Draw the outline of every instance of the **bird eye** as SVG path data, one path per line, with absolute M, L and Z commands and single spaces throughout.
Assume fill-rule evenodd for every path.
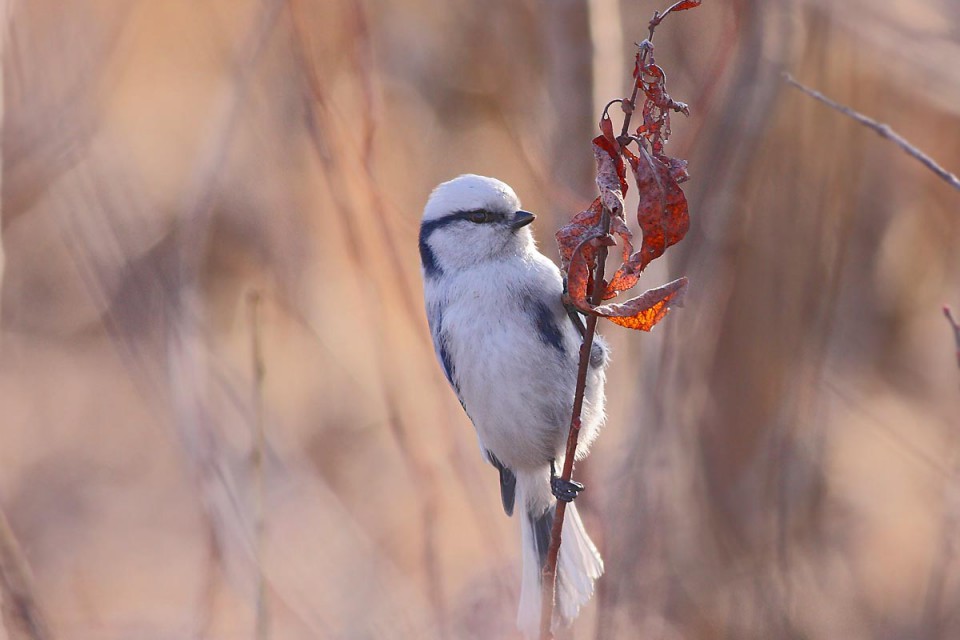
M 489 212 L 485 211 L 477 211 L 469 213 L 468 219 L 472 222 L 480 224 L 481 223 L 486 223 L 491 221 L 492 216 Z

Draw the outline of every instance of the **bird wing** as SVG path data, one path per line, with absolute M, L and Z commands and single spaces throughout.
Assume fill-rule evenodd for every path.
M 461 406 L 465 407 L 456 378 L 456 371 L 454 363 L 447 346 L 447 341 L 443 329 L 443 316 L 442 312 L 439 308 L 435 313 L 429 315 L 429 321 L 433 343 L 436 355 L 448 382 L 456 394 Z
M 516 477 L 512 470 L 508 468 L 490 451 L 485 449 L 484 452 L 487 459 L 499 472 L 501 496 L 502 504 L 505 512 L 508 516 L 512 516 L 515 502 L 516 486 Z
M 429 315 L 431 333 L 436 354 L 447 380 L 455 392 L 462 407 L 466 412 L 466 407 L 461 396 L 454 362 L 447 347 L 446 337 L 443 330 L 443 316 L 442 311 L 438 310 L 434 313 Z M 501 499 L 504 510 L 508 516 L 512 516 L 515 502 L 516 486 L 516 477 L 513 471 L 504 465 L 494 454 L 484 447 L 481 440 L 481 447 L 485 457 L 499 472 Z

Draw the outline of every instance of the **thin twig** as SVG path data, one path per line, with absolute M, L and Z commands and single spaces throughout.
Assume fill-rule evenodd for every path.
M 618 98 L 609 101 L 604 107 L 602 111 L 602 119 L 605 119 L 609 117 L 608 114 L 609 108 L 614 104 L 618 103 L 623 104 L 624 100 L 620 98 Z
M 954 317 L 949 306 L 943 306 L 943 312 L 953 330 L 955 342 L 958 365 L 960 367 L 960 325 Z
M 328 182 L 334 203 L 344 224 L 345 244 L 361 270 L 370 268 L 360 241 L 364 236 L 357 221 L 363 208 L 355 208 L 343 185 L 353 169 L 345 165 L 343 159 L 330 152 L 323 134 L 337 123 L 342 131 L 353 131 L 331 107 L 316 61 L 309 51 L 309 33 L 303 13 L 304 0 L 290 0 L 288 4 L 292 19 L 293 50 L 309 91 L 308 110 L 308 125 L 313 148 L 324 169 L 321 174 Z M 440 635 L 445 637 L 448 617 L 441 563 L 436 551 L 437 509 L 437 485 L 433 468 L 412 441 L 412 433 L 402 412 L 389 372 L 396 369 L 393 341 L 387 333 L 370 330 L 376 339 L 378 386 L 386 412 L 386 423 L 419 489 L 415 494 L 423 497 L 420 509 L 423 526 L 423 552 L 426 560 L 428 593 L 440 628 Z M 367 184 L 373 205 L 365 209 L 378 212 L 393 207 L 377 187 L 373 163 L 376 123 L 375 118 L 376 87 L 373 77 L 371 43 L 367 16 L 363 4 L 355 4 L 352 24 L 361 49 L 355 56 L 355 70 L 363 83 L 364 115 L 361 139 L 353 147 L 362 149 L 356 161 Z M 368 226 L 377 232 L 383 244 L 374 253 L 386 255 L 393 268 L 379 270 L 393 277 L 389 288 L 408 292 L 401 296 L 409 320 L 419 323 L 419 317 L 411 302 L 416 296 L 411 295 L 394 235 L 379 221 Z M 383 311 L 383 287 L 377 283 L 382 295 L 370 299 L 373 310 L 369 317 L 379 317 Z
M 940 551 L 937 560 L 932 566 L 927 585 L 922 622 L 922 629 L 927 637 L 939 637 L 946 618 L 942 611 L 942 600 L 948 578 L 948 570 L 955 555 L 955 540 L 958 527 L 958 499 L 960 492 L 960 467 L 954 459 L 945 490 L 945 506 L 942 518 Z M 944 304 L 943 313 L 952 329 L 955 344 L 957 363 L 960 368 L 960 327 L 949 306 Z
M 263 577 L 259 564 L 259 550 L 256 566 L 250 567 L 248 556 L 237 553 L 234 542 L 245 551 L 251 543 L 244 514 L 238 512 L 237 490 L 241 482 L 234 471 L 233 454 L 216 427 L 216 418 L 206 388 L 215 375 L 210 366 L 203 324 L 205 299 L 200 289 L 200 274 L 214 225 L 218 199 L 223 193 L 223 178 L 230 152 L 238 130 L 258 63 L 266 51 L 277 24 L 284 0 L 259 0 L 245 32 L 227 63 L 229 81 L 218 91 L 204 139 L 181 203 L 182 211 L 173 236 L 177 268 L 171 282 L 164 281 L 164 291 L 170 291 L 163 318 L 165 348 L 166 386 L 175 417 L 173 423 L 204 508 L 203 513 L 218 545 L 217 556 L 229 576 L 235 566 L 259 586 Z
M 897 145 L 904 151 L 916 159 L 955 189 L 960 190 L 960 178 L 945 169 L 929 156 L 892 129 L 889 125 L 879 122 L 860 113 L 851 108 L 837 102 L 819 92 L 804 85 L 795 79 L 791 74 L 784 72 L 783 77 L 786 82 L 799 90 L 869 128 L 882 137 L 891 141 Z
M 7 47 L 9 20 L 11 9 L 12 0 L 0 0 L 0 133 L 3 129 L 5 110 L 5 105 L 3 99 L 3 95 L 4 83 L 6 79 L 3 70 L 3 62 L 7 52 Z M 0 291 L 2 288 L 5 260 L 2 243 L 0 243 Z M 2 189 L 2 177 L 3 159 L 0 157 L 0 189 Z
M 689 4 L 695 4 L 693 3 L 689 3 L 684 0 L 679 0 L 663 12 L 655 11 L 653 18 L 649 21 L 649 35 L 648 40 L 652 40 L 655 28 L 672 12 L 677 9 L 682 5 Z
M 567 439 L 565 457 L 561 477 L 569 481 L 572 477 L 573 466 L 581 424 L 581 416 L 591 352 L 599 316 L 589 315 L 586 322 L 586 328 L 580 350 L 575 397 L 572 417 Z M 555 602 L 557 561 L 562 537 L 562 531 L 567 503 L 558 500 L 551 532 L 551 540 L 543 573 L 540 635 L 543 640 L 553 637 L 550 630 Z M 592 304 L 597 305 L 602 302 L 602 287 L 595 284 L 603 282 L 604 270 L 608 249 L 604 244 L 598 250 L 596 270 L 592 278 L 593 286 Z M 605 208 L 601 217 L 604 230 L 609 234 L 610 214 Z
M 571 480 L 581 424 L 581 417 L 590 358 L 599 316 L 589 314 L 580 350 L 574 403 L 561 476 L 562 480 Z M 567 502 L 557 501 L 550 542 L 542 575 L 540 640 L 549 640 L 553 637 L 551 629 L 556 596 L 556 579 L 558 559 Z M 597 251 L 596 266 L 590 278 L 591 302 L 595 307 L 602 303 L 605 264 L 608 253 L 608 246 L 602 243 Z M 618 141 L 625 146 L 641 83 L 635 80 L 630 99 L 621 103 L 625 116 Z M 665 16 L 680 3 L 676 3 L 662 14 L 655 13 L 649 25 L 649 35 L 646 41 L 638 45 L 641 49 L 640 68 L 643 69 L 652 46 L 651 42 L 656 28 Z M 610 234 L 611 212 L 604 206 L 601 218 L 601 226 L 605 236 Z M 605 111 L 616 101 L 612 101 L 605 107 Z
M 254 445 L 252 455 L 252 462 L 254 486 L 254 547 L 256 570 L 255 640 L 268 640 L 270 621 L 266 600 L 266 585 L 263 566 L 264 528 L 264 466 L 265 434 L 263 414 L 263 386 L 265 375 L 265 367 L 262 352 L 259 310 L 261 297 L 258 291 L 252 291 L 248 296 L 251 330 L 251 353 L 253 369 L 252 395 L 254 414 Z
M 36 599 L 30 570 L 22 550 L 2 510 L 0 510 L 0 624 L 11 640 L 48 640 L 52 635 L 41 611 Z

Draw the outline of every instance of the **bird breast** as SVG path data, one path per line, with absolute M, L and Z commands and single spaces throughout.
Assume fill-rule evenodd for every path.
M 580 338 L 565 313 L 560 300 L 562 285 L 559 272 L 550 260 L 539 254 L 533 257 L 486 264 L 445 277 L 443 282 L 427 289 L 427 303 L 434 306 L 443 341 L 453 372 L 453 382 L 467 413 L 476 427 L 483 447 L 492 451 L 506 466 L 517 470 L 540 467 L 556 457 L 563 445 L 572 409 Z

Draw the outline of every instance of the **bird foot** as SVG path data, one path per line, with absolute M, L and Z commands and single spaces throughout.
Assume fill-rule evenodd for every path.
M 572 480 L 568 480 L 558 477 L 551 477 L 551 489 L 553 494 L 557 499 L 568 503 L 573 501 L 585 487 L 582 483 Z

